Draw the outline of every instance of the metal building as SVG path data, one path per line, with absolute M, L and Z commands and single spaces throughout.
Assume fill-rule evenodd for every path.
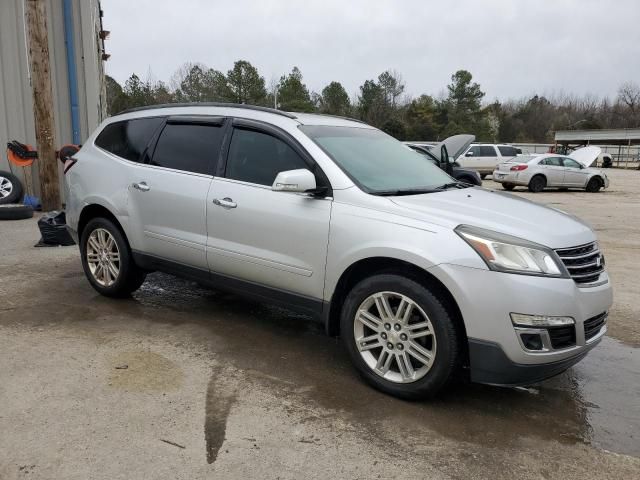
M 55 138 L 56 148 L 64 144 L 83 142 L 106 114 L 106 100 L 103 62 L 108 57 L 104 52 L 104 38 L 106 34 L 102 28 L 102 13 L 99 0 L 47 0 L 47 19 L 55 125 Z M 9 140 L 15 140 L 35 146 L 35 135 L 28 53 L 25 31 L 25 0 L 1 0 L 0 8 L 0 170 L 10 170 L 4 148 Z M 38 191 L 37 168 L 33 168 L 34 192 Z M 24 180 L 21 169 L 13 166 L 13 171 Z
M 612 154 L 615 166 L 634 166 L 640 159 L 640 128 L 633 129 L 604 129 L 576 130 L 556 131 L 555 138 L 556 145 L 561 145 L 571 148 L 576 148 L 587 145 L 597 145 L 602 147 L 603 151 Z

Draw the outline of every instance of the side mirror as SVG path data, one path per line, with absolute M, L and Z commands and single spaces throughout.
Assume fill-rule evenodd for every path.
M 298 169 L 296 170 L 292 170 L 279 172 L 276 177 L 272 186 L 272 191 L 277 191 L 303 193 L 308 191 L 312 191 L 316 189 L 316 184 L 315 177 L 312 172 L 306 169 Z
M 472 157 L 474 155 L 473 151 L 470 151 L 466 153 L 465 156 L 468 157 Z

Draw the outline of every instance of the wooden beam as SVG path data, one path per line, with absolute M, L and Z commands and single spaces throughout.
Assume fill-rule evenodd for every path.
M 46 0 L 26 0 L 26 23 L 28 42 L 35 129 L 38 158 L 37 162 L 39 171 L 40 193 L 40 198 L 43 212 L 62 208 L 59 187 L 58 164 L 55 151 L 54 105 L 52 97 L 50 62 L 48 42 Z

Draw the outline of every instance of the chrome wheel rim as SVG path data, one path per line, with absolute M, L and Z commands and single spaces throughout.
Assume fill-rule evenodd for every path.
M 89 269 L 95 281 L 102 286 L 108 287 L 114 284 L 118 279 L 120 272 L 120 254 L 117 243 L 111 233 L 107 229 L 99 228 L 92 231 L 88 238 L 86 248 L 86 258 Z
M 5 198 L 7 197 L 12 193 L 13 189 L 13 185 L 11 181 L 7 178 L 2 176 L 0 176 L 0 198 Z
M 419 380 L 430 371 L 436 356 L 436 338 L 431 321 L 422 308 L 414 301 L 405 295 L 395 292 L 386 291 L 376 293 L 366 298 L 357 310 L 354 321 L 354 336 L 357 348 L 364 361 L 376 374 L 389 381 L 396 383 L 410 383 Z

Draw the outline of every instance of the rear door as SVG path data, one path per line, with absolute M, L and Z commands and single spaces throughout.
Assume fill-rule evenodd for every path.
M 137 243 L 139 252 L 177 263 L 207 270 L 206 253 L 206 198 L 218 160 L 224 132 L 224 118 L 178 116 L 169 118 L 159 134 L 155 143 L 145 154 L 145 163 L 138 166 L 129 189 L 131 223 L 135 228 L 139 239 Z
M 560 186 L 564 184 L 565 170 L 561 157 L 548 157 L 543 159 L 539 162 L 539 166 L 546 177 L 548 186 Z
M 224 172 L 214 178 L 207 202 L 207 221 L 209 234 L 207 248 L 208 263 L 212 274 L 244 280 L 258 286 L 267 286 L 284 292 L 297 294 L 301 298 L 322 299 L 332 197 L 316 198 L 295 193 L 274 191 L 270 189 L 277 174 L 282 171 L 305 168 L 315 172 L 317 184 L 330 187 L 324 175 L 306 152 L 288 135 L 272 126 L 249 120 L 235 119 Z
M 579 162 L 571 158 L 563 157 L 562 159 L 564 167 L 564 185 L 568 187 L 583 187 L 585 186 L 589 175 L 586 168 Z

